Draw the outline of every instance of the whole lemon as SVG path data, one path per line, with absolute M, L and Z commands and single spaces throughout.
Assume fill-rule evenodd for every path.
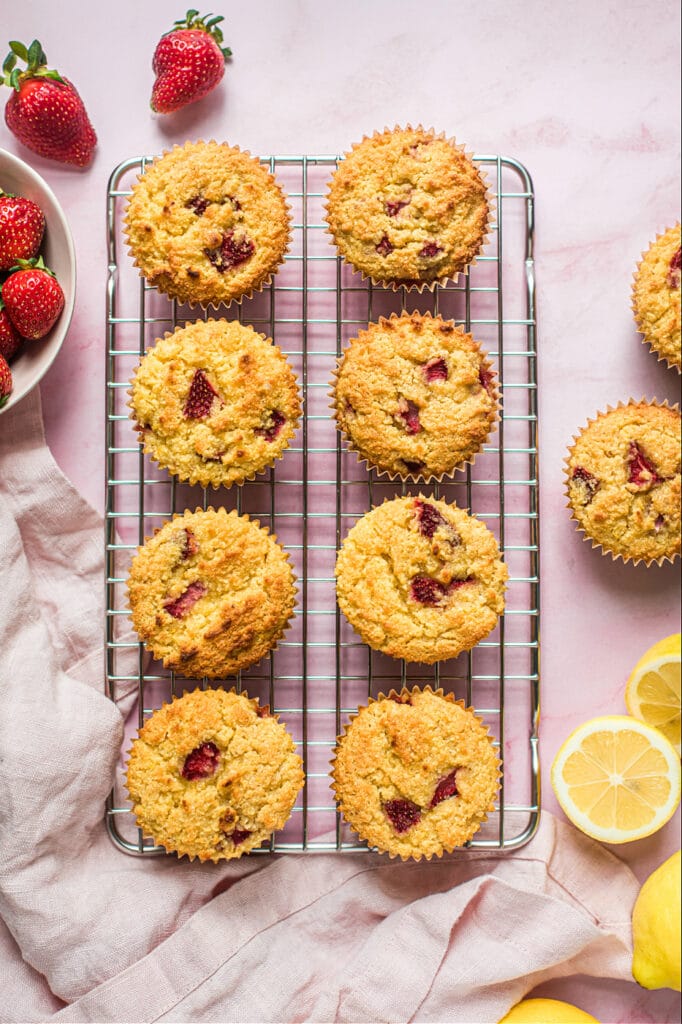
M 533 998 L 523 1000 L 512 1007 L 499 1024 L 600 1024 L 594 1017 L 571 1004 L 559 1000 L 540 998 Z
M 635 980 L 643 987 L 648 989 L 669 988 L 681 992 L 681 854 L 679 850 L 664 862 L 650 875 L 641 888 L 634 907 L 632 920 L 634 949 L 632 971 Z

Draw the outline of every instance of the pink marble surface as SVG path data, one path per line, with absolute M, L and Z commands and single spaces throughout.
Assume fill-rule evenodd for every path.
M 182 11 L 158 0 L 122 0 L 106 15 L 100 5 L 63 0 L 59 6 L 41 0 L 3 9 L 5 36 L 28 42 L 38 34 L 51 61 L 76 81 L 101 140 L 94 165 L 82 173 L 30 155 L 1 125 L 0 145 L 30 162 L 55 190 L 71 222 L 78 258 L 78 291 L 74 318 L 65 346 L 42 386 L 48 441 L 61 466 L 96 507 L 103 508 L 105 196 L 109 172 L 126 156 L 156 152 L 190 138 L 224 138 L 256 153 L 331 153 L 342 151 L 363 134 L 386 124 L 420 122 L 447 131 L 477 151 L 515 156 L 529 169 L 536 185 L 542 507 L 542 756 L 545 807 L 557 811 L 547 772 L 558 745 L 573 727 L 595 714 L 624 712 L 623 687 L 632 665 L 651 642 L 679 628 L 679 570 L 612 564 L 579 539 L 563 507 L 562 462 L 570 437 L 596 410 L 632 396 L 679 400 L 679 379 L 638 342 L 628 303 L 634 263 L 655 233 L 679 218 L 679 9 L 670 0 L 576 1 L 569 6 L 494 0 L 478 7 L 440 0 L 425 5 L 406 0 L 334 3 L 271 0 L 219 10 L 227 16 L 226 39 L 235 55 L 220 89 L 200 105 L 164 119 L 150 113 L 151 57 L 157 38 Z M 604 1022 L 667 1022 L 679 1019 L 679 998 L 672 992 L 645 993 L 633 985 L 574 978 L 544 986 L 544 992 L 579 1003 Z M 679 845 L 679 814 L 653 838 L 617 849 L 641 879 Z

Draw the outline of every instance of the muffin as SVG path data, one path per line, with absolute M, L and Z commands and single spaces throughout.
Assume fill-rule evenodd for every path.
M 241 484 L 266 468 L 282 456 L 297 428 L 302 408 L 295 376 L 282 352 L 262 335 L 236 321 L 210 320 L 186 325 L 158 340 L 143 358 L 132 381 L 130 406 L 146 453 L 180 479 L 206 486 Z
M 380 319 L 353 338 L 338 364 L 333 397 L 335 419 L 354 450 L 370 465 L 395 476 L 430 479 L 452 473 L 456 467 L 472 460 L 489 436 L 497 417 L 498 404 L 494 373 L 489 360 L 473 337 L 451 321 L 416 312 Z
M 342 814 L 354 832 L 378 850 L 406 860 L 442 855 L 471 840 L 492 809 L 499 786 L 500 762 L 486 727 L 468 707 L 442 691 L 416 687 L 371 700 L 354 715 L 337 743 L 332 764 L 333 788 Z
M 129 753 L 126 782 L 139 828 L 168 851 L 205 861 L 237 858 L 262 844 L 275 831 L 282 828 L 289 817 L 304 780 L 302 762 L 284 725 L 254 698 L 221 689 L 190 691 L 154 712 L 139 731 Z
M 642 400 L 610 408 L 589 422 L 574 440 L 566 461 L 566 477 L 568 505 L 579 527 L 594 544 L 615 558 L 659 563 L 680 554 L 680 457 L 681 429 L 679 408 Z
M 421 495 L 396 498 L 378 506 L 360 518 L 347 535 L 336 561 L 337 593 L 339 607 L 367 645 L 390 656 L 429 664 L 456 656 L 475 645 L 493 630 L 504 607 L 505 585 L 508 575 L 495 538 L 485 525 L 455 505 Z
M 634 276 L 632 307 L 638 329 L 644 335 L 644 340 L 658 355 L 659 361 L 664 360 L 671 367 L 682 368 L 681 342 L 680 282 L 681 276 L 681 229 L 679 223 L 657 237 L 642 257 Z
M 146 541 L 132 561 L 128 582 L 129 601 L 133 626 L 149 651 L 166 666 L 192 678 L 229 676 L 261 660 L 280 640 L 294 611 L 295 579 L 286 554 L 272 534 L 245 515 L 210 508 L 176 515 Z
M 483 246 L 488 231 L 489 213 L 487 190 L 480 171 L 460 146 L 433 131 L 408 127 L 379 132 L 355 145 L 340 164 L 329 185 L 326 219 L 334 241 L 345 261 L 377 283 L 423 287 L 454 278 L 472 262 Z
M 177 146 L 154 161 L 134 184 L 125 215 L 125 233 L 136 265 L 149 283 L 179 302 L 204 305 L 233 302 L 264 286 L 283 259 L 290 239 L 290 221 L 287 203 L 278 183 L 256 158 L 234 146 L 201 141 Z

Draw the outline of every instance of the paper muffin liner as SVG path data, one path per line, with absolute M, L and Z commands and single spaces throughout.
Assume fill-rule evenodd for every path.
M 501 418 L 502 401 L 498 385 L 498 375 L 493 363 L 488 354 L 470 332 L 464 332 L 475 344 L 481 357 L 481 369 L 492 375 L 491 383 L 492 389 L 489 393 L 494 401 L 495 406 L 488 418 L 488 432 L 480 447 L 468 459 L 462 460 L 450 469 L 439 474 L 432 473 L 428 475 L 420 472 L 412 472 L 404 474 L 379 466 L 357 446 L 340 422 L 336 396 L 338 377 L 345 356 L 356 339 L 352 339 L 338 358 L 330 380 L 328 396 L 331 400 L 329 404 L 336 427 L 342 437 L 346 450 L 357 455 L 358 463 L 364 464 L 368 472 L 374 470 L 377 475 L 387 477 L 392 482 L 411 483 L 440 484 L 447 478 L 452 478 L 458 472 L 464 471 L 468 465 L 473 465 L 477 457 L 483 453 L 485 445 L 493 434 Z M 415 310 L 411 313 L 393 313 L 388 317 L 379 316 L 378 321 L 370 323 L 368 327 L 382 324 L 382 322 L 400 319 L 404 316 L 419 316 L 423 319 L 441 319 L 445 323 L 457 327 L 455 320 L 434 316 L 428 311 L 422 314 Z M 356 338 L 369 331 L 360 329 Z
M 252 523 L 270 537 L 277 544 L 290 571 L 292 584 L 292 601 L 291 608 L 279 631 L 274 637 L 271 645 L 265 653 L 253 661 L 247 661 L 229 675 L 234 675 L 259 664 L 278 649 L 280 642 L 291 627 L 298 605 L 297 596 L 299 592 L 298 579 L 291 563 L 291 554 L 278 542 L 277 535 L 266 526 L 262 525 L 259 519 L 253 518 L 247 513 L 239 513 L 234 509 L 229 511 L 221 508 L 215 508 L 209 505 L 206 509 L 200 506 L 180 512 L 176 512 L 159 527 L 154 528 L 153 533 L 145 537 L 143 543 L 138 546 L 134 557 L 142 552 L 148 542 L 168 524 L 184 517 L 188 513 L 218 512 L 224 511 L 227 517 L 241 519 Z M 167 664 L 161 653 L 157 653 L 151 641 L 142 640 L 143 645 L 156 661 L 160 661 L 167 668 L 189 679 L 200 679 L 204 678 L 215 679 L 225 678 L 225 674 L 219 673 L 213 676 L 194 676 L 185 672 L 180 672 L 171 664 Z M 130 603 L 130 571 L 126 581 L 127 607 L 132 617 L 132 607 Z
M 168 846 L 158 841 L 154 835 L 142 829 L 145 835 L 153 841 L 155 845 L 163 848 L 166 853 L 175 855 L 179 858 L 187 857 L 190 862 L 198 860 L 202 863 L 208 862 L 217 863 L 229 860 L 236 860 L 261 847 L 257 846 L 246 849 L 239 849 L 230 856 L 222 856 L 218 854 L 201 860 L 198 855 Z M 209 690 L 222 690 L 227 693 L 233 693 L 244 698 L 253 705 L 258 717 L 273 717 L 284 727 L 288 735 L 293 739 L 285 724 L 281 722 L 279 714 L 273 713 L 270 708 L 269 704 L 261 704 L 258 698 L 250 698 L 246 689 L 239 690 L 235 685 L 229 688 L 222 686 L 212 686 Z M 195 691 L 184 689 L 181 695 L 173 695 L 170 701 L 163 701 L 160 707 L 155 710 L 150 718 Z M 124 787 L 132 804 L 134 801 L 128 785 L 128 770 L 133 749 L 132 745 L 125 751 L 126 758 L 125 767 L 125 783 Z M 299 754 L 295 752 L 301 764 L 302 783 L 300 789 L 305 788 L 306 780 L 302 760 Z M 137 729 L 132 743 L 140 739 L 145 723 Z M 293 806 L 286 820 L 288 821 L 293 811 Z M 270 835 L 279 830 L 275 829 Z
M 642 251 L 632 276 L 631 293 L 631 308 L 638 332 L 642 335 L 641 341 L 656 357 L 658 362 L 664 362 L 668 368 L 676 370 L 678 374 L 682 373 L 682 360 L 678 362 L 662 353 L 653 338 L 647 336 L 647 327 L 640 318 L 636 294 L 636 289 L 644 260 L 653 247 L 670 231 L 677 227 L 679 231 L 680 224 L 678 223 L 657 234 L 655 238 L 646 249 Z
M 341 744 L 359 714 L 373 704 L 386 700 L 395 700 L 401 703 L 407 703 L 405 699 L 414 695 L 428 692 L 458 706 L 471 715 L 476 722 L 485 729 L 486 734 L 490 737 L 490 729 L 481 718 L 476 715 L 473 707 L 468 707 L 464 701 L 455 698 L 453 694 L 444 692 L 442 686 L 435 689 L 429 684 L 421 685 L 416 684 L 411 687 L 403 686 L 399 691 L 392 687 L 387 694 L 380 692 L 376 698 L 369 696 L 366 704 L 358 706 L 357 710 L 351 714 L 332 751 L 330 783 L 338 809 L 349 828 L 362 842 L 370 842 L 351 823 L 346 815 L 343 797 L 339 792 L 335 775 L 336 762 Z M 392 859 L 400 858 L 402 862 L 411 861 L 430 860 L 434 857 L 440 858 L 445 853 L 449 854 L 458 849 L 462 849 L 480 829 L 488 819 L 488 814 L 495 810 L 495 799 L 482 811 L 482 817 L 471 837 L 463 843 L 444 844 L 440 852 L 424 853 L 417 851 L 412 854 L 393 852 L 386 847 L 375 844 L 367 849 L 387 854 Z M 497 794 L 502 773 L 502 760 L 496 756 L 497 774 Z
M 625 563 L 632 562 L 636 565 L 643 561 L 647 568 L 654 564 L 661 566 L 667 562 L 673 563 L 680 555 L 679 551 L 669 555 L 647 558 L 643 556 L 637 557 L 614 551 L 606 545 L 595 540 L 580 522 L 570 498 L 570 460 L 578 440 L 588 428 L 614 411 L 632 405 L 639 405 L 643 404 L 652 407 L 672 409 L 679 414 L 680 408 L 677 403 L 671 405 L 666 398 L 662 403 L 655 398 L 649 400 L 643 397 L 637 401 L 631 397 L 625 402 L 619 401 L 616 406 L 607 405 L 606 410 L 598 412 L 593 418 L 589 418 L 583 428 L 572 437 L 572 443 L 564 460 L 565 489 L 564 494 L 567 499 L 566 507 L 570 511 L 571 519 L 575 521 L 577 531 L 583 534 L 583 541 L 590 541 L 593 549 L 599 549 L 602 555 L 610 555 L 614 562 L 620 559 Z
M 209 139 L 207 144 L 202 138 L 195 141 L 188 140 L 181 145 L 176 143 L 169 149 L 163 150 L 151 163 L 155 164 L 171 153 L 189 146 L 212 144 L 223 145 L 252 159 L 263 171 L 267 176 L 268 182 L 277 189 L 282 198 L 287 218 L 287 241 L 279 258 L 264 277 L 240 294 L 227 299 L 210 300 L 207 302 L 180 297 L 170 289 L 165 289 L 156 284 L 152 286 L 160 293 L 184 306 L 186 305 L 193 309 L 199 306 L 205 313 L 211 309 L 219 311 L 221 306 L 227 309 L 234 304 L 238 305 L 262 292 L 270 285 L 290 250 L 292 238 L 292 208 L 286 193 L 273 174 L 264 167 L 257 158 L 252 156 L 249 150 L 241 149 L 238 145 L 229 143 L 219 143 L 214 139 Z M 128 202 L 123 218 L 124 239 L 128 247 L 128 254 L 144 279 L 148 280 L 136 257 L 130 235 L 129 204 Z M 136 176 L 136 182 L 142 181 L 147 171 Z
M 487 206 L 487 221 L 481 236 L 481 240 L 478 251 L 466 266 L 452 274 L 446 274 L 431 281 L 408 281 L 375 278 L 356 266 L 339 248 L 329 222 L 329 199 L 323 204 L 326 213 L 324 218 L 328 225 L 325 230 L 345 264 L 355 274 L 359 274 L 362 281 L 370 281 L 374 286 L 397 292 L 403 289 L 407 292 L 415 291 L 420 294 L 426 291 L 433 293 L 437 285 L 444 285 L 449 282 L 456 283 L 460 277 L 468 276 L 470 269 L 476 265 L 477 259 L 484 251 L 490 240 L 496 207 L 496 199 L 485 171 L 473 161 L 473 152 L 443 132 L 436 133 L 433 128 L 426 128 L 420 123 L 414 126 L 409 123 L 404 126 L 395 125 L 392 129 L 385 125 L 383 130 L 375 130 L 371 136 L 364 135 L 360 141 L 352 144 L 350 149 L 343 154 L 343 160 L 355 151 L 364 143 L 387 133 L 407 131 L 423 131 L 434 139 L 444 140 L 475 166 L 485 190 L 485 199 Z M 333 176 L 327 184 L 328 197 Z
M 144 452 L 159 468 L 164 470 L 181 482 L 194 486 L 198 485 L 204 488 L 210 487 L 215 491 L 222 487 L 228 490 L 234 486 L 240 487 L 247 483 L 251 482 L 271 469 L 283 458 L 301 425 L 303 413 L 303 408 L 299 378 L 285 353 L 269 338 L 264 334 L 256 331 L 252 325 L 242 324 L 260 337 L 269 342 L 272 346 L 285 360 L 294 380 L 298 395 L 298 410 L 296 419 L 292 421 L 293 431 L 286 444 L 281 450 L 275 451 L 271 458 L 262 467 L 239 479 L 230 481 L 220 480 L 215 482 L 194 472 L 185 477 L 175 471 L 146 444 L 146 429 L 137 419 L 132 403 L 133 385 L 140 363 L 130 381 L 130 387 L 125 391 L 129 398 L 125 406 L 130 410 L 129 416 L 137 433 Z M 145 353 L 145 357 L 154 348 L 158 341 L 170 337 L 192 324 L 186 323 L 176 327 L 174 331 L 166 331 L 161 338 L 157 338 Z M 193 321 L 210 323 L 230 322 L 223 318 L 216 319 L 210 316 L 206 321 Z

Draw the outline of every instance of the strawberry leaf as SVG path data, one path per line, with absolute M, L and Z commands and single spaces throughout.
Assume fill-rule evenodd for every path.
M 23 60 L 28 62 L 28 51 L 25 45 L 17 41 L 10 41 L 9 45 L 12 52 Z
M 32 66 L 36 66 L 40 63 L 45 63 L 45 59 L 41 60 L 41 56 L 44 57 L 41 45 L 37 39 L 34 39 L 31 43 L 28 49 L 27 62 Z

